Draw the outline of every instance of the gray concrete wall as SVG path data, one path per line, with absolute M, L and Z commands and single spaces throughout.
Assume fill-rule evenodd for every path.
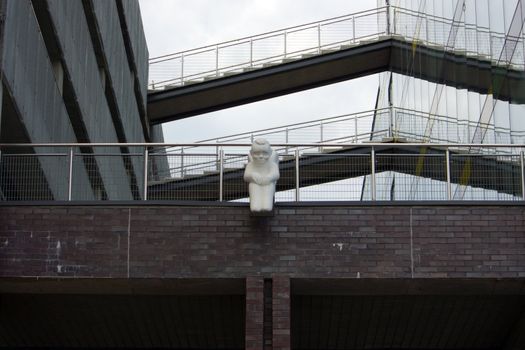
M 103 82 L 101 78 L 82 3 L 78 1 L 47 0 L 49 10 L 63 54 L 63 58 L 82 114 L 82 121 L 90 142 L 118 142 L 117 136 L 105 95 Z M 132 199 L 129 181 L 122 158 L 117 156 L 100 156 L 95 158 L 103 183 L 109 199 Z M 103 155 L 119 153 L 116 148 L 96 148 L 97 153 Z
M 124 15 L 130 38 L 130 42 L 133 53 L 134 60 L 136 65 L 141 94 L 145 106 L 146 106 L 147 94 L 148 70 L 148 62 L 149 54 L 144 33 L 139 4 L 138 1 L 126 0 L 116 0 L 121 2 L 124 11 Z
M 156 155 L 151 157 L 151 165 L 152 172 L 150 175 L 150 180 L 160 180 L 170 176 L 169 166 L 168 161 L 166 154 L 165 149 L 155 152 Z M 152 126 L 150 130 L 151 134 L 151 141 L 155 143 L 164 143 L 163 131 L 162 124 L 157 124 Z
M 107 63 L 109 74 L 106 78 L 109 82 L 109 86 L 114 92 L 118 110 L 118 117 L 122 125 L 123 132 L 125 139 L 119 141 L 124 142 L 145 142 L 144 135 L 134 88 L 135 79 L 127 57 L 124 40 L 121 29 L 117 6 L 115 1 L 95 0 L 92 2 L 103 51 L 103 54 Z M 136 176 L 139 188 L 143 188 L 142 161 L 139 157 L 131 157 L 134 172 Z M 130 147 L 130 153 L 141 153 L 143 148 L 136 148 Z
M 19 113 L 19 117 L 31 142 L 76 142 L 76 138 L 61 95 L 56 83 L 51 63 L 35 16 L 30 1 L 26 0 L 7 1 L 5 32 L 4 50 L 2 60 L 2 70 L 7 91 L 12 97 Z M 55 198 L 64 199 L 67 189 L 67 167 L 64 167 L 64 159 L 45 157 L 39 157 L 42 168 L 48 180 L 50 188 Z M 92 199 L 93 195 L 85 168 L 80 165 L 75 173 L 76 191 L 73 197 L 81 199 Z M 60 150 L 48 148 L 37 148 L 36 153 L 56 152 Z

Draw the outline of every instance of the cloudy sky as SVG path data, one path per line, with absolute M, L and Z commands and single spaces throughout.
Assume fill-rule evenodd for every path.
M 207 45 L 339 16 L 376 7 L 376 0 L 205 0 L 139 0 L 149 50 L 150 58 Z M 164 124 L 165 141 L 170 143 L 195 141 L 242 132 L 289 124 L 372 109 L 378 81 L 377 75 L 332 85 L 203 115 L 176 122 Z

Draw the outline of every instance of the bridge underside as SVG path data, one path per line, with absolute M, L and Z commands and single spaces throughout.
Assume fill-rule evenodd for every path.
M 451 151 L 451 182 L 455 184 L 491 190 L 514 196 L 521 196 L 521 168 L 519 163 L 502 160 L 494 156 L 469 156 Z M 304 155 L 299 159 L 300 187 L 310 186 L 369 175 L 371 174 L 370 147 L 359 147 L 344 149 L 327 153 Z M 434 147 L 429 147 L 418 149 L 403 147 L 401 143 L 399 147 L 390 147 L 377 150 L 375 170 L 376 174 L 388 171 L 446 182 L 445 150 Z M 219 201 L 219 172 L 173 180 L 148 186 L 149 199 L 163 200 L 184 199 L 190 192 L 192 200 L 211 201 Z M 243 179 L 244 169 L 225 170 L 223 181 L 223 200 L 233 200 L 248 197 L 247 186 Z M 296 165 L 293 156 L 278 163 L 281 177 L 277 183 L 277 192 L 296 189 Z M 483 174 L 483 176 L 467 176 L 466 172 L 474 174 Z M 503 173 L 508 175 L 505 180 L 500 180 Z
M 496 99 L 525 104 L 525 72 L 498 65 L 484 57 L 467 55 L 463 53 L 445 52 L 443 48 L 412 43 L 396 37 L 384 39 L 325 54 L 211 80 L 160 91 L 153 91 L 148 94 L 148 114 L 151 124 L 162 123 L 287 94 L 385 71 L 414 76 L 418 78 L 437 83 L 444 84 L 485 94 L 492 93 Z
M 246 317 L 251 317 L 244 279 L 201 279 L 125 280 L 100 280 L 44 281 L 9 279 L 1 286 L 0 346 L 11 348 L 157 348 L 190 349 L 244 349 Z M 469 280 L 416 279 L 412 280 L 305 279 L 291 279 L 290 328 L 292 349 L 515 349 L 525 346 L 524 326 L 525 316 L 525 300 L 522 281 L 489 279 Z M 263 330 L 265 339 L 272 343 L 272 322 Z M 273 297 L 265 290 L 266 299 Z

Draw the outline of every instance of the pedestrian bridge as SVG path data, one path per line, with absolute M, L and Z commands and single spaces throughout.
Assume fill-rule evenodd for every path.
M 153 125 L 325 85 L 385 71 L 407 75 L 484 94 L 491 94 L 497 99 L 525 104 L 523 42 L 521 37 L 492 32 L 487 29 L 405 9 L 390 6 L 222 43 L 150 59 L 150 80 L 148 99 L 148 117 Z

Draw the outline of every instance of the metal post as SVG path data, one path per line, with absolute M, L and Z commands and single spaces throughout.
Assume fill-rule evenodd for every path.
M 320 126 L 320 143 L 324 142 L 323 141 L 323 124 L 321 121 Z M 323 151 L 323 147 L 321 145 L 319 148 L 319 152 L 322 152 Z
M 394 8 L 393 11 L 393 20 L 392 18 L 393 24 L 393 33 L 396 34 L 397 34 L 396 25 L 396 8 Z
M 216 74 L 217 78 L 219 75 L 219 51 L 218 53 L 219 48 L 220 47 L 216 46 Z
M 374 201 L 376 200 L 376 186 L 375 167 L 375 149 L 373 146 L 371 149 L 371 200 Z
M 355 136 L 355 143 L 359 142 L 358 141 L 358 126 L 357 115 L 354 116 L 354 120 Z
M 285 30 L 284 35 L 284 58 L 286 58 L 287 54 L 287 33 Z
M 183 85 L 184 81 L 184 54 L 182 54 L 181 57 L 181 85 Z
M 295 198 L 296 202 L 299 202 L 300 200 L 300 187 L 299 168 L 299 149 L 296 149 L 295 152 L 295 180 L 296 184 L 295 191 Z
M 390 35 L 390 22 L 391 24 L 390 15 L 390 1 L 388 0 L 386 0 L 386 22 L 387 20 L 386 27 L 386 35 Z
M 446 171 L 447 191 L 447 198 L 448 200 L 452 200 L 452 195 L 451 178 L 450 159 L 450 151 L 447 147 L 446 152 Z
M 144 150 L 144 169 L 143 176 L 144 180 L 143 189 L 143 200 L 147 200 L 148 198 L 147 199 L 148 191 L 147 193 L 148 175 L 148 170 L 149 152 L 147 147 L 145 147 Z
M 254 66 L 253 65 L 253 40 L 254 39 L 250 38 L 250 67 Z
M 182 179 L 184 176 L 184 149 L 185 148 L 181 147 L 181 155 L 180 170 L 181 168 L 180 173 Z
M 73 166 L 73 160 L 74 154 L 73 147 L 70 147 L 69 158 L 69 162 L 68 181 L 68 201 L 71 201 L 72 199 L 72 186 Z
M 521 168 L 521 198 L 525 200 L 525 159 L 523 153 L 523 151 L 520 152 Z
M 221 146 L 221 148 L 219 152 L 219 162 L 220 166 L 219 171 L 219 201 L 222 202 L 223 200 L 223 195 L 224 183 L 223 185 L 224 177 L 224 151 Z
M 321 51 L 321 27 L 319 23 L 318 25 L 318 53 L 322 52 Z
M 427 16 L 423 17 L 425 18 L 425 24 L 426 36 L 425 34 L 426 38 L 426 42 L 428 45 L 429 41 L 429 33 L 428 22 L 428 18 Z
M 393 138 L 394 136 L 394 134 L 393 129 L 394 131 L 393 121 L 394 117 L 393 116 L 393 112 L 392 105 L 390 105 L 389 108 L 389 133 L 388 137 Z
M 289 142 L 289 131 L 287 127 L 285 130 L 285 143 L 288 144 Z M 286 154 L 288 154 L 289 148 L 290 147 L 286 146 Z
M 352 17 L 352 25 L 353 39 L 353 43 L 357 42 L 356 41 L 355 23 L 355 17 Z

